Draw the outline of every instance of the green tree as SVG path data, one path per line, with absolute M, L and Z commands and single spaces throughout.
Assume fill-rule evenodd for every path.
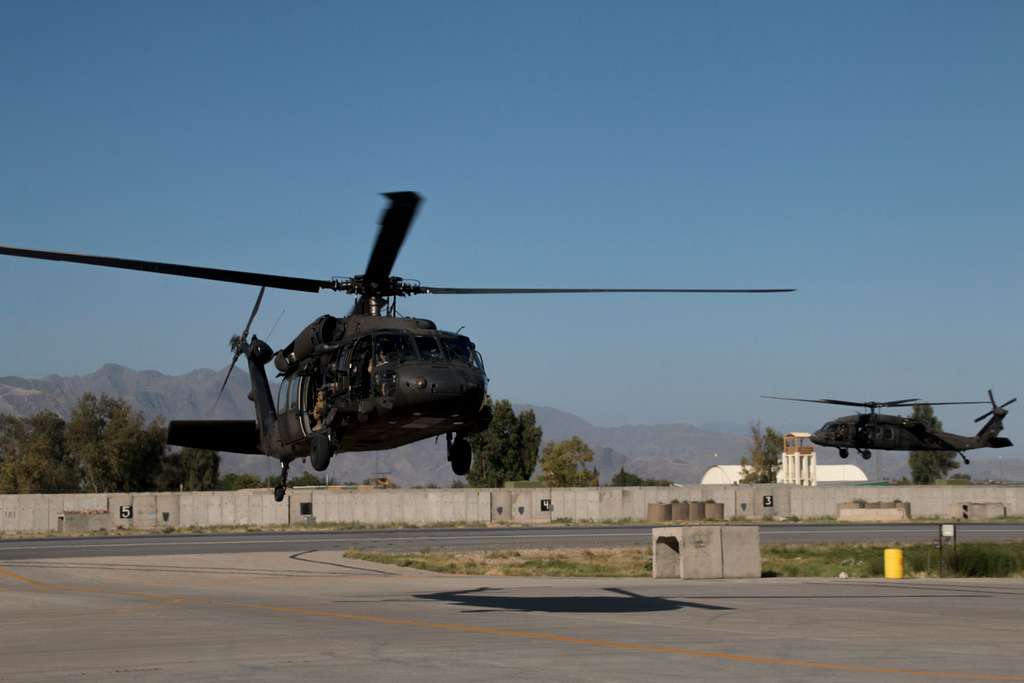
M 908 463 L 911 471 L 911 476 L 914 484 L 933 484 L 936 480 L 945 478 L 950 471 L 959 467 L 959 463 L 954 453 L 950 451 L 912 451 L 909 455 Z M 912 411 L 912 418 L 923 422 L 929 431 L 942 431 L 942 423 L 935 415 L 931 405 L 914 405 Z
M 611 479 L 611 485 L 620 487 L 625 486 L 643 486 L 643 481 L 641 477 L 635 474 L 625 471 L 623 466 L 617 474 Z
M 587 464 L 593 462 L 593 451 L 580 437 L 574 436 L 567 440 L 549 443 L 544 447 L 540 462 L 545 483 L 552 487 L 598 486 L 598 472 L 587 468 Z
M 749 459 L 745 456 L 741 458 L 741 483 L 775 483 L 777 473 L 781 466 L 781 456 L 783 449 L 783 435 L 769 426 L 763 430 L 760 421 L 751 424 L 751 446 Z
M 217 490 L 226 490 L 230 491 L 243 489 L 260 488 L 264 486 L 264 479 L 248 473 L 228 473 L 219 478 Z
M 500 400 L 493 404 L 493 417 L 488 429 L 468 437 L 474 454 L 470 471 L 467 476 L 470 485 L 481 487 L 502 487 L 506 481 L 528 480 L 536 468 L 542 433 L 532 410 L 524 410 L 518 415 L 513 411 L 510 401 Z
M 220 455 L 215 451 L 193 448 L 185 448 L 178 452 L 163 457 L 161 470 L 157 480 L 157 489 L 164 490 L 209 491 L 218 487 Z
M 74 409 L 67 425 L 67 446 L 84 472 L 85 490 L 93 492 L 120 492 L 152 490 L 159 474 L 165 449 L 165 427 L 155 420 L 147 426 L 141 413 L 133 410 L 127 402 L 104 395 L 99 397 L 85 393 Z
M 22 418 L 6 415 L 0 416 L 0 492 L 11 493 L 59 493 L 78 492 L 80 485 L 80 474 L 66 447 L 65 422 L 56 414 L 50 411 L 43 411 L 30 417 Z

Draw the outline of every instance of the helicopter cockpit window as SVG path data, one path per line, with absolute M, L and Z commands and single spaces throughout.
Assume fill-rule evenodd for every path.
M 475 360 L 474 355 L 474 350 L 470 341 L 467 337 L 459 336 L 453 337 L 443 337 L 443 342 L 446 350 L 450 358 L 454 361 L 461 361 L 468 364 L 473 365 Z
M 408 335 L 400 334 L 380 334 L 374 337 L 375 349 L 375 359 L 378 364 L 416 359 L 416 352 Z
M 433 336 L 415 336 L 415 342 L 421 359 L 429 361 L 442 361 L 447 360 L 437 338 Z

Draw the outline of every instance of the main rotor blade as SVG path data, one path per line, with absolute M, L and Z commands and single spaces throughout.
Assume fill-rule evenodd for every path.
M 323 289 L 335 289 L 335 283 L 329 280 L 317 280 L 243 271 L 228 270 L 159 262 L 59 252 L 24 249 L 0 246 L 0 254 L 44 260 L 71 262 L 99 266 L 196 278 L 250 285 L 316 293 Z
M 773 396 L 762 395 L 761 398 L 802 402 L 803 402 L 838 405 L 857 407 L 871 407 L 873 404 L 862 402 L 855 402 L 830 399 L 809 399 Z
M 797 291 L 793 289 L 693 289 L 629 288 L 464 288 L 436 287 L 421 285 L 416 293 L 441 294 L 554 294 L 577 293 L 729 293 L 784 293 Z
M 391 201 L 381 217 L 380 227 L 364 276 L 364 281 L 371 284 L 382 285 L 388 282 L 393 267 L 410 227 L 421 199 L 419 195 L 413 192 L 404 191 L 387 193 L 383 195 Z
M 905 399 L 895 401 L 879 402 L 857 402 L 829 399 L 810 399 L 770 396 L 762 395 L 761 398 L 838 405 L 873 408 L 891 408 L 921 406 L 926 405 L 930 406 L 941 405 L 965 405 L 988 404 L 984 401 L 952 402 L 937 402 L 923 401 L 917 398 Z

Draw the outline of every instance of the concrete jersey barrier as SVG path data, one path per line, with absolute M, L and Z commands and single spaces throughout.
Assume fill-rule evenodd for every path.
M 836 518 L 841 504 L 863 503 L 865 507 L 896 503 L 908 504 L 914 519 L 961 517 L 965 508 L 974 517 L 999 516 L 1024 516 L 1024 486 L 843 486 L 813 487 L 773 484 L 769 485 L 696 485 L 669 487 L 535 488 L 523 489 L 413 489 L 359 490 L 325 487 L 291 489 L 284 502 L 276 503 L 269 489 L 216 492 L 0 495 L 0 533 L 64 532 L 71 533 L 128 528 L 147 529 L 234 526 L 303 525 L 316 522 L 381 525 L 482 524 L 494 523 L 543 524 L 561 521 L 617 522 L 627 520 L 644 521 L 651 504 L 671 505 L 673 501 L 714 501 L 715 515 L 727 520 Z

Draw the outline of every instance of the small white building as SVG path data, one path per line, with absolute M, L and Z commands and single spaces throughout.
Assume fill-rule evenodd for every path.
M 701 481 L 701 485 L 725 485 L 738 484 L 743 475 L 741 465 L 716 465 L 709 468 L 704 474 Z
M 809 442 L 810 433 L 789 433 L 784 436 L 784 442 L 781 466 L 776 476 L 777 483 L 808 486 L 823 484 L 865 482 L 868 480 L 862 469 L 851 464 L 817 465 L 814 445 Z M 700 483 L 706 485 L 725 485 L 738 484 L 744 475 L 742 465 L 714 465 L 706 470 Z

